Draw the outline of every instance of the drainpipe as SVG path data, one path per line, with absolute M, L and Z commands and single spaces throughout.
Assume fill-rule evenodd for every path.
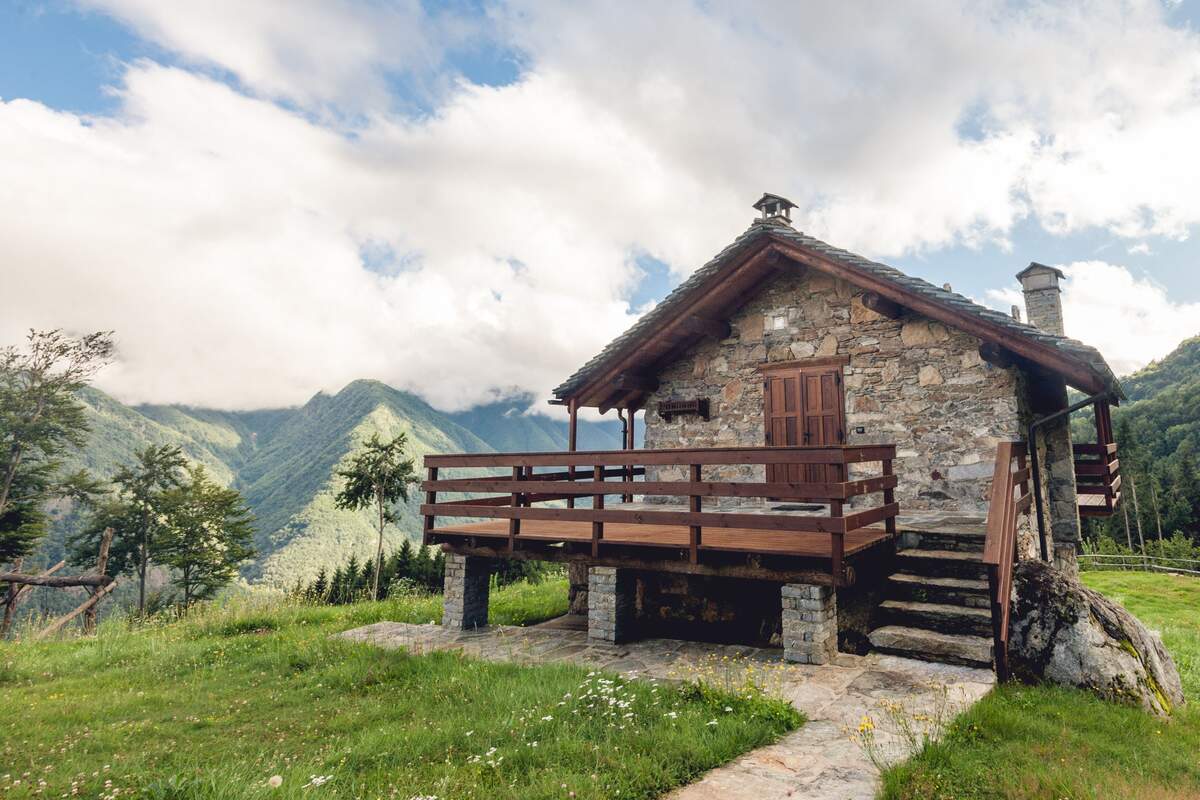
M 1036 438 L 1036 431 L 1048 423 L 1113 396 L 1112 392 L 1107 390 L 1086 398 L 1054 413 L 1036 420 L 1029 425 L 1027 439 L 1029 445 L 1037 523 L 1043 561 L 1049 563 L 1050 559 L 1045 529 L 1045 514 L 1040 479 L 1040 471 Z

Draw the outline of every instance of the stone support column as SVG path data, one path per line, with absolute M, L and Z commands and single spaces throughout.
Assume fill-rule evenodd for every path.
M 487 626 L 492 559 L 454 554 L 447 554 L 445 562 L 443 627 L 455 630 L 473 630 Z
M 785 661 L 818 665 L 831 663 L 836 656 L 838 635 L 836 592 L 833 587 L 807 584 L 787 584 L 782 587 L 782 633 Z
M 630 571 L 611 567 L 594 567 L 589 567 L 588 596 L 588 639 L 593 642 L 619 643 L 628 637 L 634 610 L 634 580 Z
M 1046 506 L 1050 536 L 1050 555 L 1055 566 L 1071 574 L 1079 571 L 1076 558 L 1081 539 L 1081 524 L 1079 515 L 1073 449 L 1068 418 L 1064 417 L 1045 426 L 1042 430 L 1045 446 L 1045 462 Z

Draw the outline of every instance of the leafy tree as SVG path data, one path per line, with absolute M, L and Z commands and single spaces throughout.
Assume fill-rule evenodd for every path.
M 389 442 L 382 442 L 376 433 L 352 459 L 348 468 L 337 473 L 345 480 L 345 485 L 334 499 L 338 508 L 357 510 L 375 507 L 378 536 L 372 583 L 372 599 L 378 599 L 380 571 L 383 555 L 383 535 L 386 524 L 396 520 L 394 508 L 397 502 L 408 500 L 408 486 L 417 480 L 413 460 L 405 458 L 406 435 L 402 433 Z
M 44 503 L 51 498 L 74 493 L 58 476 L 65 451 L 85 444 L 88 429 L 83 407 L 74 394 L 113 356 L 112 333 L 98 332 L 74 339 L 55 329 L 47 332 L 30 331 L 25 348 L 7 347 L 0 350 L 0 560 L 6 561 L 27 554 L 45 531 Z
M 233 579 L 240 564 L 255 554 L 252 542 L 254 533 L 253 518 L 238 490 L 223 488 L 209 479 L 202 464 L 188 469 L 188 481 L 168 489 L 162 495 L 164 515 L 158 545 L 159 559 L 176 572 L 183 595 L 183 608 L 187 608 L 196 600 L 209 598 Z
M 136 568 L 139 584 L 138 611 L 144 617 L 146 606 L 146 582 L 148 567 L 156 549 L 167 505 L 166 492 L 181 485 L 181 473 L 186 464 L 180 447 L 171 445 L 148 446 L 135 453 L 136 463 L 130 467 L 122 467 L 113 478 L 127 507 L 131 527 L 116 532 L 134 537 L 136 544 Z

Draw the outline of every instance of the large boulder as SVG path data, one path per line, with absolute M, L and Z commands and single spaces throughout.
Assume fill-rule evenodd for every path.
M 1147 710 L 1164 716 L 1185 702 L 1178 671 L 1160 639 L 1125 609 L 1092 590 L 1073 577 L 1041 561 L 1024 561 L 1015 568 L 1015 600 L 1010 620 L 1009 663 L 1015 677 L 1032 682 L 1046 681 L 1086 689 L 1107 699 L 1140 705 Z

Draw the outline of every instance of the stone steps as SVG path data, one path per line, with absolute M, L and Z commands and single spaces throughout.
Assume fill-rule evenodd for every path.
M 958 532 L 938 531 L 936 532 L 905 532 L 905 541 L 913 543 L 913 549 L 981 553 L 983 552 L 986 533 L 979 531 L 964 531 Z
M 889 625 L 875 629 L 868 637 L 874 649 L 880 652 L 916 659 L 976 667 L 990 668 L 992 664 L 992 640 L 990 636 L 978 636 L 946 633 L 897 625 Z
M 930 577 L 949 577 L 976 580 L 986 579 L 986 568 L 982 562 L 980 553 L 930 549 L 901 550 L 897 555 L 897 567 L 900 572 Z
M 991 610 L 949 604 L 896 600 L 887 600 L 881 604 L 880 609 L 886 625 L 921 629 L 951 634 L 965 634 L 971 636 L 987 636 L 991 634 Z
M 889 577 L 887 587 L 888 596 L 900 600 L 949 604 L 979 608 L 989 608 L 988 585 L 985 580 L 947 577 L 932 577 L 902 573 L 896 573 Z
M 916 659 L 989 668 L 992 662 L 991 611 L 986 569 L 982 561 L 983 534 L 942 533 L 918 535 L 922 538 L 905 540 L 911 546 L 896 553 L 897 570 L 886 582 L 887 597 L 878 608 L 879 625 L 868 637 L 874 650 Z

